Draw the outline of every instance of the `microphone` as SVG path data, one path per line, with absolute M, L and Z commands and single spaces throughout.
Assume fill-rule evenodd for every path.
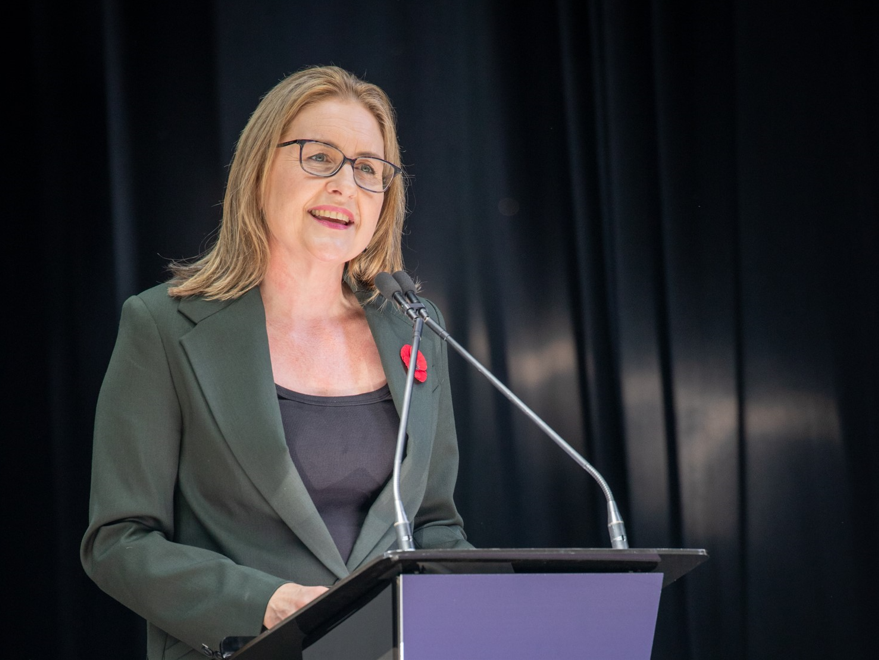
M 380 272 L 374 279 L 374 284 L 384 298 L 395 301 L 413 322 L 419 315 L 426 319 L 427 314 L 423 304 L 418 301 L 414 303 L 410 303 L 405 297 L 400 285 L 396 279 L 386 272 Z M 412 286 L 414 289 L 414 282 Z
M 386 299 L 393 300 L 399 304 L 414 323 L 412 347 L 405 385 L 404 395 L 400 416 L 393 468 L 392 482 L 395 513 L 395 521 L 394 525 L 399 549 L 403 551 L 415 550 L 411 526 L 404 508 L 401 492 L 401 467 L 405 453 L 407 438 L 406 434 L 418 352 L 422 334 L 424 321 L 417 310 L 424 307 L 420 302 L 417 306 L 411 305 L 404 297 L 400 286 L 388 272 L 381 272 L 374 279 L 375 286 Z
M 442 339 L 452 347 L 484 376 L 509 400 L 536 424 L 542 430 L 571 458 L 597 482 L 603 493 L 607 502 L 608 528 L 612 548 L 617 549 L 629 548 L 625 526 L 610 488 L 603 476 L 581 455 L 508 388 L 456 341 L 452 337 L 447 331 L 429 317 L 426 309 L 417 296 L 415 284 L 409 275 L 401 270 L 393 274 L 395 296 L 394 300 L 403 307 L 410 319 L 423 322 Z M 400 303 L 398 299 L 404 299 L 405 305 Z M 421 306 L 416 309 L 415 304 Z
M 401 270 L 393 273 L 393 278 L 399 285 L 407 301 L 411 304 L 421 304 L 417 296 L 417 288 L 411 277 L 405 271 Z M 421 305 L 421 316 L 426 319 L 428 315 L 424 305 Z

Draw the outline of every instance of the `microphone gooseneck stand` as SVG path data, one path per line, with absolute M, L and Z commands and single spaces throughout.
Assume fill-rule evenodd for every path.
M 399 271 L 389 278 L 393 284 L 382 278 L 382 285 L 379 285 L 377 276 L 376 283 L 382 295 L 395 301 L 415 323 L 419 319 L 488 379 L 490 383 L 527 416 L 556 443 L 559 447 L 597 482 L 603 493 L 607 502 L 608 528 L 612 549 L 625 549 L 629 547 L 625 527 L 609 485 L 600 473 L 581 455 L 462 346 L 444 329 L 430 318 L 425 307 L 418 299 L 415 291 L 416 287 L 410 276 L 403 271 Z
M 406 379 L 403 402 L 401 408 L 392 477 L 393 494 L 395 511 L 395 521 L 394 525 L 399 549 L 405 551 L 414 550 L 412 529 L 403 504 L 401 492 L 401 471 L 407 443 L 407 428 L 418 353 L 425 319 L 418 313 L 418 308 L 424 305 L 411 306 L 405 312 L 413 322 L 413 339 Z M 382 292 L 396 290 L 397 295 L 402 299 L 402 295 L 396 282 L 388 273 L 380 273 L 375 279 L 376 286 Z

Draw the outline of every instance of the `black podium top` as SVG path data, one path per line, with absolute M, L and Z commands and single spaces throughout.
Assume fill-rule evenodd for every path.
M 249 659 L 248 651 L 258 642 L 265 650 L 269 647 L 285 647 L 307 637 L 356 608 L 400 574 L 552 573 L 662 573 L 664 588 L 708 559 L 707 553 L 700 549 L 567 549 L 481 549 L 390 551 L 373 560 L 336 584 L 333 588 L 274 628 L 264 633 L 236 653 L 234 658 Z

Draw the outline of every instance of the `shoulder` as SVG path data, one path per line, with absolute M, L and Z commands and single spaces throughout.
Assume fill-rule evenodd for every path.
M 168 294 L 169 284 L 163 283 L 150 288 L 129 298 L 125 304 L 129 306 L 144 306 L 151 312 L 160 314 L 166 310 L 176 310 L 180 300 L 172 297 Z
M 147 325 L 153 325 L 160 327 L 167 325 L 169 320 L 176 316 L 180 300 L 168 295 L 169 284 L 161 284 L 127 298 L 122 306 L 120 323 L 123 328 L 128 325 L 142 326 Z
M 184 311 L 187 305 L 192 306 L 196 301 L 192 299 L 171 297 L 168 293 L 169 284 L 165 283 L 150 288 L 128 298 L 122 305 L 120 323 L 120 336 L 129 336 L 134 339 L 154 338 L 161 337 L 163 342 L 167 345 L 190 331 L 199 319 L 189 319 Z
M 134 312 L 138 309 L 141 314 L 148 313 L 159 327 L 176 324 L 182 321 L 186 321 L 188 326 L 196 324 L 219 311 L 243 301 L 256 302 L 262 303 L 259 297 L 258 289 L 255 288 L 232 300 L 209 300 L 200 296 L 178 297 L 169 295 L 170 283 L 163 283 L 130 297 L 123 306 L 123 318 L 127 311 Z

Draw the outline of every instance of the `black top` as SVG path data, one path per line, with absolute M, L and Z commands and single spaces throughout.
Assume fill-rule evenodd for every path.
M 376 391 L 352 396 L 325 397 L 301 394 L 276 385 L 286 441 L 293 461 L 315 505 L 337 546 L 343 559 L 347 561 L 370 507 L 391 475 L 399 420 L 389 389 L 387 385 Z

